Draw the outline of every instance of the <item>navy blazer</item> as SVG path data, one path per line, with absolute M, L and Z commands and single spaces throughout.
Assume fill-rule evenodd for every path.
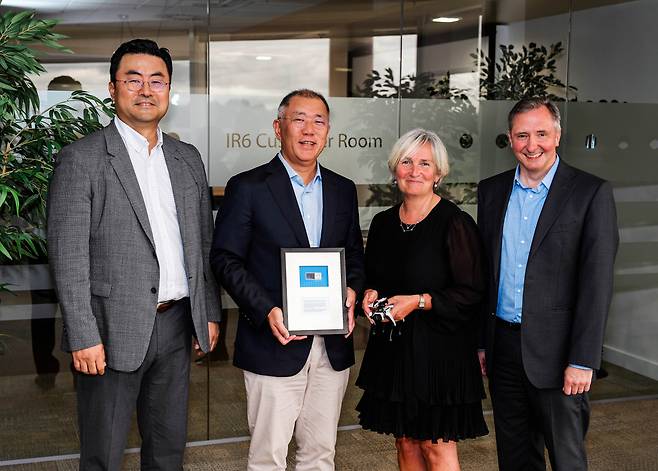
M 292 376 L 301 370 L 310 352 L 312 337 L 282 346 L 272 333 L 266 318 L 272 307 L 282 307 L 281 248 L 299 248 L 310 247 L 304 224 L 288 174 L 279 158 L 275 157 L 268 163 L 232 177 L 227 184 L 223 203 L 217 215 L 211 255 L 211 267 L 220 283 L 236 302 L 240 309 L 233 365 L 250 372 L 273 376 Z M 359 223 L 356 187 L 352 181 L 321 166 L 323 201 L 322 228 L 320 247 L 345 247 L 347 285 L 359 293 L 363 289 L 364 279 L 363 242 Z M 330 363 L 335 370 L 343 370 L 354 364 L 352 337 L 345 339 L 343 335 L 325 335 L 324 339 Z
M 561 159 L 548 195 L 539 218 L 532 242 L 525 274 L 521 331 L 522 356 L 525 372 L 532 384 L 539 388 L 562 388 L 564 369 L 570 364 L 599 369 L 605 326 L 612 295 L 614 262 L 619 240 L 615 206 L 611 185 L 602 179 L 569 166 Z M 485 245 L 490 275 L 486 330 L 484 338 L 489 376 L 495 367 L 493 363 L 495 344 L 495 315 L 497 303 L 503 226 L 506 210 L 514 180 L 514 169 L 481 181 L 478 188 L 478 223 Z

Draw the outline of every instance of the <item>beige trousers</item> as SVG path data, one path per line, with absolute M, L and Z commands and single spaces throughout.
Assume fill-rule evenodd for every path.
M 285 470 L 288 445 L 294 433 L 297 447 L 295 471 L 333 471 L 334 467 L 336 436 L 342 401 L 349 380 L 349 369 L 335 371 L 330 364 L 322 336 L 315 336 L 308 359 L 300 372 L 290 377 L 273 377 L 244 371 L 247 402 L 248 421 L 251 437 L 247 471 L 260 471 Z

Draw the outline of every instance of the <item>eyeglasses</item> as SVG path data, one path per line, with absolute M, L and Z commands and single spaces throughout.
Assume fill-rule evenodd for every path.
M 123 82 L 128 90 L 133 92 L 140 91 L 144 87 L 145 83 L 148 83 L 150 90 L 154 92 L 160 92 L 164 90 L 169 85 L 168 83 L 158 79 L 154 79 L 146 81 L 139 79 L 131 79 L 127 80 L 117 80 L 117 82 Z
M 320 118 L 314 118 L 310 119 L 299 116 L 294 117 L 279 117 L 278 120 L 289 120 L 293 126 L 299 129 L 303 128 L 307 122 L 310 122 L 314 129 L 319 130 L 324 130 L 327 126 L 327 120 Z

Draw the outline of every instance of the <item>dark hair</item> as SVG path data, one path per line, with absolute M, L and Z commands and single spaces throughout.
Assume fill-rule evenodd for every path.
M 122 57 L 127 54 L 146 54 L 161 58 L 164 62 L 167 68 L 170 82 L 172 78 L 173 66 L 171 56 L 167 48 L 160 48 L 155 41 L 147 39 L 134 39 L 120 45 L 113 54 L 110 61 L 110 82 L 116 83 L 116 74 Z
M 513 120 L 517 115 L 533 110 L 544 107 L 550 112 L 557 130 L 561 130 L 561 119 L 559 110 L 555 104 L 546 97 L 537 97 L 533 98 L 524 98 L 516 103 L 509 113 L 508 118 L 508 128 L 511 132 Z
M 326 108 L 328 114 L 330 113 L 329 106 L 326 100 L 323 95 L 319 93 L 309 89 L 299 89 L 291 92 L 286 95 L 281 101 L 277 112 L 277 116 L 280 117 L 289 104 L 290 100 L 294 97 L 297 96 L 305 98 L 318 99 L 322 101 Z
M 50 91 L 69 91 L 82 90 L 82 86 L 80 82 L 71 77 L 66 75 L 54 77 L 49 83 L 47 89 Z

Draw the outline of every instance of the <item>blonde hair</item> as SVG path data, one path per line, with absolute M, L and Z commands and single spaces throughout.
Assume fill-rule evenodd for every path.
M 388 162 L 388 166 L 390 171 L 394 176 L 396 167 L 403 158 L 413 155 L 421 147 L 426 144 L 430 145 L 432 157 L 439 175 L 439 183 L 449 174 L 449 165 L 447 151 L 443 143 L 436 133 L 421 128 L 417 128 L 409 131 L 402 135 L 396 142 L 393 147 Z

